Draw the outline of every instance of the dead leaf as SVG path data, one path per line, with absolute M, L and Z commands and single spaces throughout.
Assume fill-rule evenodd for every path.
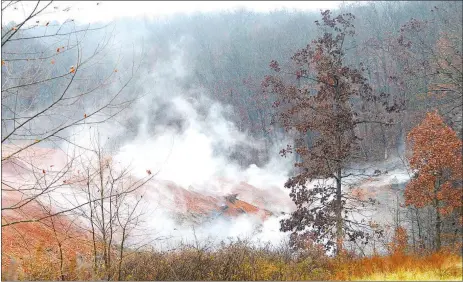
M 150 170 L 146 170 L 147 174 L 150 175 L 151 175 L 151 171 Z
M 87 116 L 88 115 L 84 114 L 84 118 L 87 118 Z

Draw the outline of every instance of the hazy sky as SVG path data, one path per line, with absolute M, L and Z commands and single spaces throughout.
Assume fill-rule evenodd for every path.
M 110 21 L 116 18 L 127 17 L 153 17 L 178 13 L 190 13 L 200 11 L 204 12 L 234 9 L 242 7 L 256 11 L 270 11 L 283 8 L 289 9 L 308 10 L 331 9 L 336 7 L 344 1 L 104 1 L 100 2 L 96 1 L 59 1 L 51 5 L 49 12 L 42 16 L 39 20 L 54 20 L 63 21 L 70 18 L 83 23 L 99 21 Z M 30 2 L 20 3 L 17 10 L 4 11 L 2 22 L 5 23 L 13 19 L 17 20 L 27 15 L 36 4 L 35 0 Z M 43 1 L 44 6 L 48 1 Z

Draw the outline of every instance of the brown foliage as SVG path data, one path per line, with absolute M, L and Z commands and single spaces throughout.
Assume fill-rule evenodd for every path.
M 419 208 L 430 205 L 435 206 L 442 215 L 448 215 L 455 208 L 461 207 L 462 191 L 461 183 L 463 170 L 462 165 L 462 143 L 457 136 L 454 130 L 445 124 L 442 118 L 435 112 L 430 112 L 426 117 L 421 124 L 414 128 L 408 135 L 407 141 L 413 152 L 409 159 L 410 167 L 418 173 L 417 177 L 413 178 L 407 186 L 405 192 L 406 205 L 413 205 Z
M 370 122 L 383 124 L 378 117 L 373 117 L 362 105 L 385 98 L 374 96 L 366 78 L 362 74 L 364 68 L 358 69 L 346 65 L 345 55 L 347 43 L 356 32 L 353 25 L 354 15 L 347 13 L 333 17 L 328 9 L 322 13 L 322 22 L 315 21 L 323 34 L 291 57 L 295 69 L 291 71 L 283 71 L 277 61 L 272 61 L 269 66 L 278 74 L 266 77 L 262 84 L 265 93 L 270 92 L 276 95 L 274 105 L 276 109 L 275 122 L 282 126 L 286 131 L 295 133 L 295 144 L 281 150 L 281 155 L 286 157 L 289 153 L 296 153 L 299 158 L 295 164 L 296 176 L 292 177 L 285 183 L 285 187 L 291 190 L 290 196 L 298 209 L 292 213 L 291 218 L 281 221 L 281 230 L 293 232 L 292 241 L 298 236 L 315 236 L 315 241 L 324 244 L 326 248 L 341 250 L 344 238 L 353 241 L 360 239 L 368 241 L 366 233 L 358 228 L 352 228 L 352 221 L 346 224 L 348 210 L 344 208 L 346 201 L 342 188 L 342 179 L 349 176 L 347 169 L 351 163 L 362 159 L 357 126 Z M 314 189 L 307 188 L 307 183 L 316 179 L 331 179 L 335 181 L 334 185 L 328 184 L 316 185 Z M 306 231 L 305 227 L 309 227 L 311 231 Z
M 408 237 L 407 232 L 405 228 L 401 226 L 400 226 L 395 229 L 394 235 L 392 241 L 389 245 L 389 252 L 394 255 L 397 254 L 404 254 L 406 250 L 408 243 Z

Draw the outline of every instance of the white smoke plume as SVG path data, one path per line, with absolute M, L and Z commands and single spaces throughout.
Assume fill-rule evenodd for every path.
M 103 146 L 108 146 L 116 140 L 121 140 L 112 153 L 113 160 L 122 167 L 129 166 L 134 177 L 140 178 L 146 176 L 146 170 L 151 170 L 155 174 L 155 179 L 144 187 L 145 195 L 143 205 L 144 214 L 142 230 L 152 238 L 169 238 L 170 243 L 185 240 L 212 238 L 216 240 L 224 240 L 228 238 L 250 238 L 254 240 L 279 242 L 287 235 L 279 231 L 280 226 L 279 221 L 280 212 L 290 212 L 293 207 L 286 190 L 283 186 L 288 177 L 292 160 L 279 157 L 278 148 L 273 148 L 271 160 L 262 167 L 252 164 L 244 168 L 230 158 L 231 152 L 239 147 L 240 150 L 259 149 L 265 144 L 251 137 L 246 132 L 242 132 L 226 117 L 234 114 L 230 106 L 220 104 L 209 97 L 206 90 L 197 86 L 182 87 L 180 82 L 189 75 L 184 57 L 180 44 L 172 47 L 174 61 L 157 63 L 153 72 L 144 75 L 138 82 L 146 93 L 122 118 L 132 118 L 137 121 L 132 128 L 121 127 L 122 121 L 120 117 L 118 122 L 111 122 L 96 126 L 77 129 L 73 142 L 83 147 L 90 147 L 96 127 Z M 238 198 L 253 204 L 258 203 L 257 198 L 265 198 L 271 203 L 258 208 L 269 208 L 275 215 L 264 221 L 259 215 L 244 214 L 233 218 L 216 217 L 203 224 L 178 224 L 178 215 L 172 212 L 176 207 L 173 191 L 163 187 L 167 182 L 187 190 L 218 198 L 226 196 L 241 187 Z M 136 133 L 127 138 L 129 130 Z M 182 212 L 189 214 L 189 210 L 185 207 Z

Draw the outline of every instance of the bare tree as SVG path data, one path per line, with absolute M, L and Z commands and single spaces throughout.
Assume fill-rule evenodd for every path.
M 93 271 L 97 277 L 101 277 L 109 280 L 114 279 L 121 280 L 121 266 L 124 259 L 124 253 L 130 236 L 134 235 L 133 231 L 139 227 L 143 213 L 141 205 L 144 193 L 142 187 L 152 179 L 157 174 L 147 170 L 145 178 L 136 178 L 132 176 L 130 167 L 125 167 L 112 160 L 110 152 L 103 148 L 99 135 L 92 139 L 92 150 L 84 155 L 79 159 L 79 167 L 83 170 L 75 176 L 75 180 L 70 184 L 75 192 L 72 197 L 69 197 L 67 202 L 76 207 L 75 214 L 81 217 L 86 222 L 87 230 L 91 234 L 93 263 Z M 89 204 L 81 206 L 80 202 Z
M 396 60 L 400 60 L 403 65 L 403 72 L 407 79 L 419 84 L 421 88 L 415 90 L 415 96 L 409 103 L 411 109 L 422 107 L 428 110 L 437 108 L 449 124 L 462 136 L 463 132 L 462 126 L 463 96 L 463 71 L 462 56 L 463 41 L 461 35 L 463 31 L 462 26 L 461 3 L 449 1 L 440 3 L 431 9 L 432 16 L 429 20 L 413 18 L 400 28 L 400 32 L 396 40 L 397 44 L 392 50 L 395 54 Z M 422 98 L 427 95 L 427 99 Z
M 65 179 L 73 171 L 76 158 L 75 151 L 63 147 L 87 149 L 76 143 L 74 139 L 82 128 L 107 122 L 128 108 L 141 95 L 130 93 L 128 85 L 133 79 L 140 66 L 133 58 L 131 65 L 122 64 L 120 57 L 114 62 L 107 57 L 115 51 L 114 32 L 109 26 L 85 27 L 78 27 L 72 18 L 60 24 L 43 20 L 39 17 L 61 9 L 58 3 L 38 1 L 29 6 L 21 1 L 2 1 L 2 16 L 28 6 L 32 10 L 16 23 L 2 23 L 2 167 L 8 167 L 14 171 L 21 170 L 23 179 L 18 179 L 18 174 L 14 172 L 2 178 L 2 193 L 16 195 L 15 201 L 2 207 L 2 211 L 18 212 L 49 194 L 68 187 Z M 38 151 L 47 155 L 45 148 L 55 148 L 67 161 L 59 166 L 41 167 Z M 25 222 L 35 222 L 72 211 L 67 209 L 39 218 L 23 213 L 23 218 L 2 223 L 2 227 Z M 87 202 L 81 206 L 91 204 Z

